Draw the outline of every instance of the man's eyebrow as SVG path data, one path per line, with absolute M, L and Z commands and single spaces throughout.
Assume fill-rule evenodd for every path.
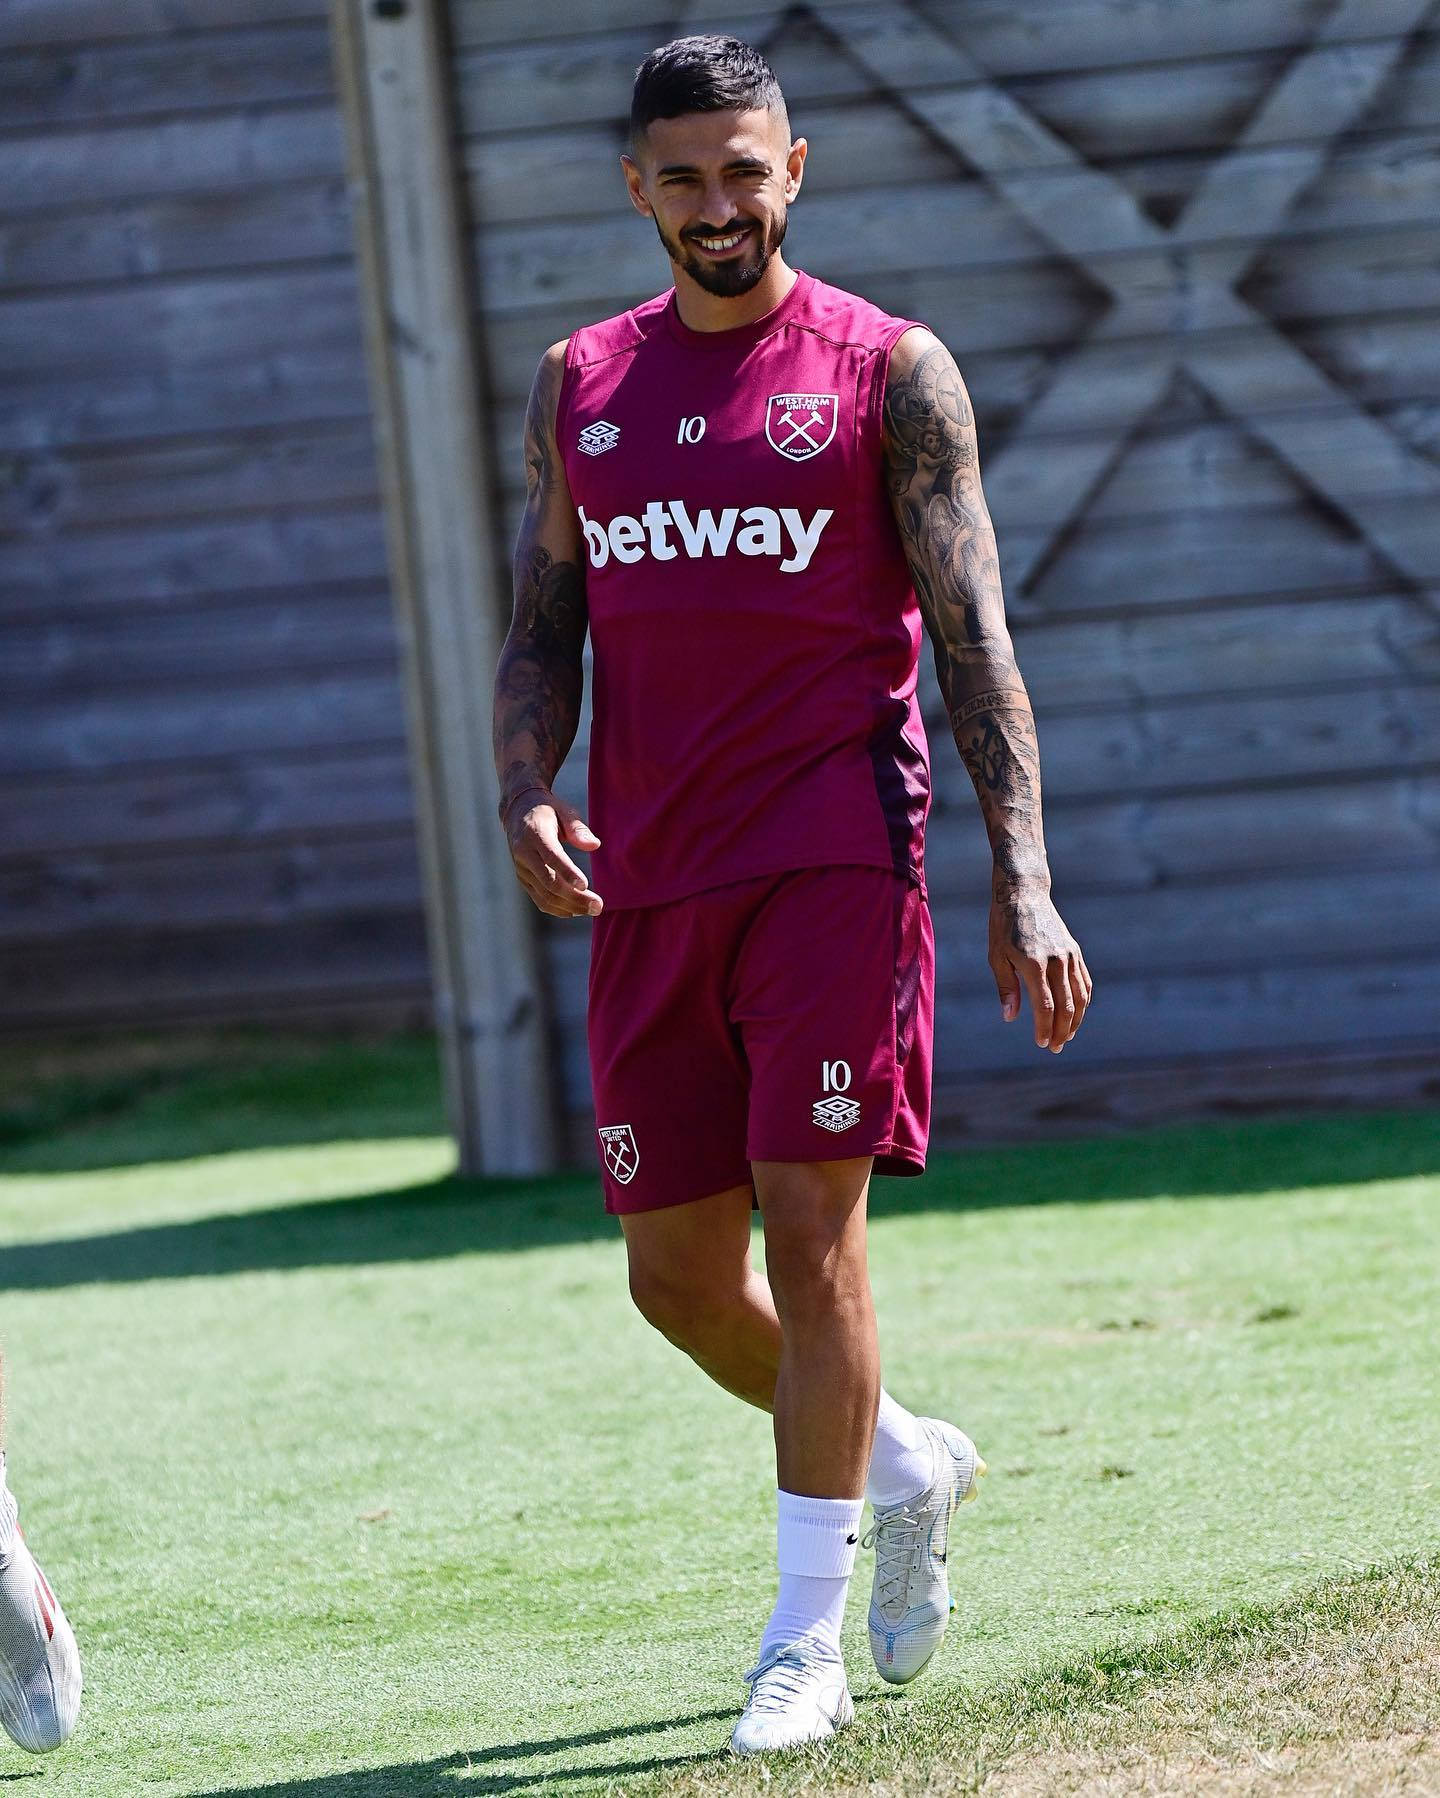
M 771 163 L 763 159 L 751 157 L 739 157 L 724 165 L 725 170 L 757 170 L 769 174 L 772 168 Z M 658 172 L 658 178 L 680 174 L 694 174 L 700 172 L 695 165 L 671 164 L 662 167 Z

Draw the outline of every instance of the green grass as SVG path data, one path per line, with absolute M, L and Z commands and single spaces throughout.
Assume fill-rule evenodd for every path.
M 0 1775 L 34 1773 L 26 1789 L 97 1797 L 263 1791 L 277 1798 L 397 1798 L 665 1784 L 749 1789 L 759 1773 L 715 1765 L 772 1592 L 773 1481 L 768 1420 L 720 1394 L 629 1310 L 621 1245 L 591 1179 L 461 1185 L 438 1127 L 431 1049 L 422 1042 L 294 1051 L 268 1068 L 245 1054 L 197 1074 L 174 1065 L 35 1088 L 0 1112 L 0 1262 L 14 1482 L 30 1537 L 76 1623 L 87 1663 L 87 1712 L 74 1744 L 41 1763 L 0 1746 Z M 781 1784 L 854 1784 L 891 1772 L 898 1756 L 978 1754 L 997 1715 L 1035 1715 L 1106 1654 L 1183 1668 L 1238 1606 L 1256 1630 L 1313 1583 L 1440 1550 L 1435 1308 L 1440 1261 L 1440 1128 L 1431 1114 L 1401 1113 L 1202 1129 L 938 1158 L 924 1181 L 881 1184 L 871 1249 L 888 1383 L 904 1402 L 954 1417 L 976 1436 L 993 1470 L 951 1561 L 962 1603 L 936 1668 L 909 1694 L 881 1691 L 864 1649 L 864 1579 L 852 1591 L 847 1643 L 861 1720 L 830 1756 L 802 1756 L 776 1770 Z M 1436 1590 L 1440 1563 L 1412 1576 Z

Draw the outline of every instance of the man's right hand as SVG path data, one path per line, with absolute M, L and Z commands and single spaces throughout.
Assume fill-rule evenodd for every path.
M 603 907 L 601 896 L 589 888 L 588 877 L 565 851 L 564 843 L 589 853 L 599 846 L 599 841 L 574 807 L 543 787 L 534 787 L 514 796 L 505 813 L 506 833 L 518 880 L 541 911 L 555 917 L 596 917 Z

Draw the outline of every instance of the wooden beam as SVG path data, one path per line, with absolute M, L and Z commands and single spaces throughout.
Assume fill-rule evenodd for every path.
M 430 950 L 448 1103 L 464 1173 L 532 1173 L 556 1164 L 557 1108 L 535 934 L 495 819 L 497 796 L 489 745 L 489 696 L 503 631 L 486 437 L 480 414 L 462 219 L 456 183 L 443 44 L 436 0 L 331 0 L 336 64 L 346 129 L 393 586 L 402 644 Z

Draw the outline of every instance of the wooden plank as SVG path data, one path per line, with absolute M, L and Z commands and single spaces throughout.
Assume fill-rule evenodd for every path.
M 0 625 L 0 700 L 64 705 L 100 693 L 142 688 L 161 704 L 176 685 L 257 684 L 267 677 L 291 678 L 305 671 L 396 669 L 398 650 L 387 582 L 378 580 L 334 592 L 252 596 L 242 603 L 209 602 L 189 609 L 176 601 L 148 610 L 128 610 L 121 616 L 88 613 Z
M 278 108 L 252 108 L 209 116 L 4 138 L 6 181 L 0 196 L 0 218 L 163 196 L 242 193 L 277 182 L 332 177 L 343 172 L 343 145 L 336 107 L 329 101 Z
M 1345 679 L 1363 682 L 1403 671 L 1433 679 L 1440 674 L 1440 622 L 1420 601 L 1401 595 L 1285 600 L 1260 605 L 1218 606 L 1167 614 L 1148 611 L 1119 618 L 1073 620 L 1054 618 L 1016 623 L 1013 633 L 1021 669 L 1043 730 L 1052 715 L 1079 701 L 1096 706 L 1227 692 L 1237 696 L 1258 691 L 1274 695 L 1334 682 L 1340 669 Z
M 129 42 L 75 46 L 58 57 L 53 48 L 14 49 L 0 61 L 0 115 L 9 129 L 28 130 L 248 106 L 329 98 L 334 92 L 325 21 L 288 23 L 281 31 L 273 23 L 196 36 L 168 36 Z
M 1406 1046 L 1437 1042 L 1436 1007 L 1440 999 L 1440 955 L 1387 960 L 1363 958 L 1328 969 L 1324 981 L 1308 979 L 1289 968 L 1240 974 L 1130 980 L 1112 975 L 1098 992 L 1080 1034 L 1065 1048 L 1064 1059 L 1077 1067 L 1100 1067 L 1109 1062 L 1161 1059 L 1183 1048 L 1189 1055 L 1271 1050 L 1327 1051 L 1366 1044 Z M 995 995 L 948 997 L 937 993 L 936 1079 L 960 1077 L 965 1068 L 1010 1069 L 1028 1067 L 1042 1054 L 1024 1025 L 1003 1023 Z
M 1085 712 L 1045 712 L 1041 773 L 1048 796 L 1056 801 L 1217 789 L 1228 784 L 1326 778 L 1341 768 L 1348 774 L 1400 772 L 1440 765 L 1440 686 L 1403 681 L 1372 686 L 1349 680 L 1324 693 L 1294 692 L 1281 697 L 1224 696 L 1128 707 L 1104 706 Z M 944 803 L 956 806 L 974 799 L 969 776 L 954 756 L 935 757 L 935 790 Z
M 413 802 L 403 736 L 392 741 L 286 752 L 267 742 L 253 754 L 134 766 L 83 768 L 64 774 L 6 778 L 0 785 L 0 860 L 67 854 L 214 847 L 299 834 L 313 841 L 330 833 L 413 828 Z
M 1305 46 L 1325 13 L 1328 0 L 1270 0 L 1258 7 L 1250 0 L 1209 0 L 1205 6 L 1178 5 L 1172 0 L 933 0 L 925 10 L 989 70 L 1001 78 L 1065 69 L 1173 61 L 1250 51 L 1287 51 Z M 527 0 L 451 0 L 449 9 L 454 40 L 462 47 L 479 49 L 620 30 L 645 30 L 659 44 L 676 28 L 676 9 L 660 0 L 575 0 L 563 9 L 539 11 Z M 844 17 L 844 0 L 825 0 L 824 17 Z M 747 8 L 735 5 L 736 20 Z
M 332 177 L 319 182 L 300 183 L 219 197 L 212 195 L 151 200 L 0 223 L 0 291 L 51 286 L 73 289 L 87 283 L 191 274 L 344 257 L 349 251 L 348 208 L 343 180 Z
M 932 1116 L 932 1145 L 956 1148 L 983 1143 L 1029 1141 L 1132 1130 L 1182 1121 L 1225 1125 L 1250 1117 L 1322 1115 L 1397 1107 L 1434 1107 L 1440 1099 L 1436 1042 L 1412 1051 L 1376 1045 L 1361 1049 L 1176 1058 L 1147 1067 L 1135 1064 L 1094 1070 L 1071 1067 L 1063 1054 L 1054 1065 L 979 1077 L 961 1071 L 937 1085 Z M 872 1189 L 872 1205 L 885 1206 L 886 1182 Z M 589 1153 L 592 1135 L 579 1146 Z
M 1159 802 L 1119 797 L 1112 801 L 1047 804 L 1046 837 L 1057 894 L 1132 891 L 1187 881 L 1235 882 L 1263 875 L 1299 870 L 1321 878 L 1361 869 L 1426 870 L 1433 880 L 1437 865 L 1436 819 L 1424 816 L 1425 796 L 1435 783 L 1434 773 L 1285 788 L 1174 794 Z M 927 835 L 927 873 L 932 889 L 949 894 L 988 895 L 991 859 L 973 798 L 966 804 L 934 806 Z M 1041 725 L 1042 757 L 1049 734 Z
M 1296 39 L 1227 55 L 1179 56 L 1152 67 L 1119 53 L 1112 68 L 1000 76 L 1018 99 L 1091 157 L 1177 149 L 1219 149 L 1229 145 L 1284 66 L 1288 52 L 1309 42 L 1308 32 Z M 537 38 L 487 49 L 461 47 L 453 60 L 462 132 L 537 131 L 626 118 L 635 67 L 658 41 L 652 27 L 549 42 Z M 799 15 L 766 46 L 798 130 L 805 130 L 808 106 L 870 96 L 876 85 L 844 52 L 835 36 Z M 1435 123 L 1434 84 L 1440 56 L 1435 33 L 1421 33 L 1385 104 L 1385 127 L 1411 128 Z M 906 95 L 955 85 L 938 72 L 916 67 L 905 84 Z M 970 41 L 968 25 L 956 25 L 952 37 L 987 67 L 979 41 Z
M 1295 507 L 1247 512 L 1243 556 L 1218 556 L 1215 518 L 1202 513 L 1131 523 L 1082 523 L 1071 533 L 1057 559 L 1039 574 L 1027 595 L 1010 594 L 1011 608 L 1018 616 L 1029 608 L 1039 613 L 1101 608 L 1123 610 L 1131 605 L 1190 604 L 1206 600 L 1320 591 L 1367 590 L 1386 580 L 1389 572 L 1370 549 L 1318 515 Z M 1033 534 L 997 516 L 997 529 L 1013 563 Z
M 392 668 L 373 671 L 342 670 L 326 674 L 313 673 L 287 680 L 265 679 L 252 686 L 225 685 L 170 690 L 161 706 L 146 689 L 101 693 L 55 705 L 7 703 L 5 732 L 0 737 L 0 778 L 112 766 L 323 747 L 391 743 L 403 735 L 402 697 Z
M 8 0 L 0 15 L 0 49 L 168 36 L 175 33 L 230 29 L 236 26 L 285 25 L 304 19 L 324 20 L 324 6 L 317 0 L 126 0 L 125 6 L 116 6 L 113 0 Z
M 528 901 L 521 893 L 495 815 L 499 791 L 489 753 L 489 693 L 503 635 L 488 436 L 480 417 L 461 208 L 453 152 L 451 71 L 435 13 L 427 7 L 379 17 L 361 0 L 334 0 L 332 15 L 364 283 L 364 317 L 385 483 L 393 588 L 400 618 L 431 953 L 450 1113 L 465 1172 L 534 1173 L 555 1164 L 558 1104 L 550 1063 L 545 998 Z
M 91 605 L 102 608 L 199 596 L 375 579 L 385 571 L 381 521 L 368 503 L 205 523 L 179 522 L 160 527 L 104 528 L 52 538 L 12 539 L 0 546 L 0 616 L 35 617 L 62 603 L 68 610 Z
M 78 933 L 199 927 L 232 928 L 359 913 L 421 913 L 421 887 L 413 830 L 403 827 L 359 836 L 211 845 L 171 854 L 87 851 L 0 866 L 0 947 L 22 943 L 59 945 Z
M 355 914 L 236 928 L 181 931 L 172 928 L 70 937 L 61 944 L 18 944 L 0 949 L 0 989 L 8 994 L 3 1027 L 11 1035 L 43 1028 L 148 1027 L 217 1016 L 232 1022 L 324 1008 L 362 1013 L 376 1001 L 408 1000 L 419 1013 L 428 1008 L 428 970 L 420 914 L 409 908 L 399 913 Z
M 293 509 L 374 502 L 378 497 L 372 434 L 364 419 L 310 422 L 251 433 L 216 431 L 206 437 L 113 449 L 103 447 L 38 449 L 10 458 L 0 495 L 0 537 L 12 532 L 81 530 L 246 513 L 258 508 Z
M 0 299 L 0 362 L 25 372 L 25 386 L 47 385 L 52 379 L 103 374 L 155 374 L 176 382 L 195 371 L 284 351 L 293 358 L 306 350 L 329 350 L 338 342 L 353 344 L 358 320 L 355 270 L 344 261 L 329 265 L 152 281 L 80 293 Z
M 369 401 L 359 343 L 342 318 L 337 320 L 331 342 L 264 349 L 241 361 L 230 358 L 223 343 L 210 345 L 210 365 L 194 360 L 177 380 L 156 369 L 116 369 L 97 374 L 82 370 L 26 382 L 0 383 L 0 452 L 23 456 L 64 447 L 133 444 L 214 431 L 218 419 L 237 431 L 303 424 L 313 420 L 369 419 Z

